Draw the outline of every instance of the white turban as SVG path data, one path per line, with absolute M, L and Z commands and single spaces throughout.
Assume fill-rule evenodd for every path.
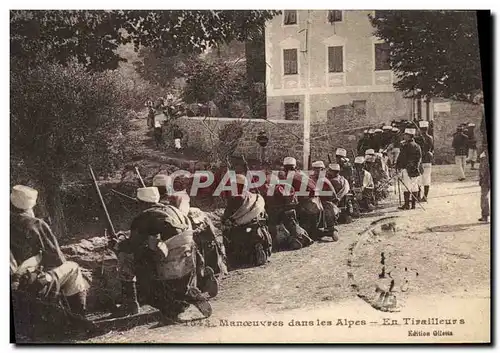
M 315 168 L 325 168 L 325 165 L 323 161 L 316 161 L 312 163 L 312 167 Z
M 285 157 L 283 163 L 283 165 L 289 165 L 296 166 L 296 162 L 297 163 L 295 158 L 291 157 Z
M 13 187 L 12 192 L 10 197 L 12 205 L 19 209 L 24 210 L 32 209 L 36 204 L 38 195 L 38 191 L 32 188 L 25 186 L 21 185 L 17 185 Z
M 354 161 L 355 164 L 363 164 L 365 162 L 365 158 L 362 156 L 357 156 Z
M 343 156 L 341 157 L 346 157 L 347 153 L 347 151 L 343 148 L 337 148 L 336 153 L 336 155 Z
M 336 163 L 331 163 L 333 164 L 329 164 L 329 169 L 333 170 L 334 171 L 340 171 L 340 165 Z
M 144 187 L 146 188 L 141 188 L 137 189 L 137 199 L 138 199 L 145 202 L 152 203 L 158 203 L 160 199 L 160 196 L 159 191 L 157 187 Z
M 158 187 L 158 186 L 162 187 L 166 187 L 170 185 L 171 183 L 171 179 L 168 175 L 162 174 L 156 174 L 158 175 L 154 176 L 152 183 L 153 186 Z

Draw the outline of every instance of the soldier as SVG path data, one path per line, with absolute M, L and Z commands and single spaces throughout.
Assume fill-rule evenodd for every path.
M 229 263 L 232 267 L 237 267 L 243 265 L 248 265 L 261 266 L 267 263 L 272 251 L 272 238 L 267 225 L 268 217 L 265 208 L 265 199 L 260 195 L 246 190 L 247 180 L 245 176 L 238 174 L 236 176 L 236 192 L 234 195 L 232 191 L 224 192 L 224 196 L 227 200 L 227 205 L 221 218 L 221 222 L 223 226 L 224 241 L 227 252 Z
M 382 149 L 387 150 L 388 147 L 392 141 L 392 126 L 390 125 L 386 125 L 381 129 L 383 130 L 382 137 Z
M 373 179 L 370 173 L 364 168 L 365 158 L 362 156 L 356 156 L 354 163 L 354 180 L 353 189 L 356 193 L 357 198 L 359 198 L 359 204 L 362 211 L 368 212 L 373 210 L 373 200 L 374 184 Z
M 375 150 L 373 149 L 369 149 L 365 151 L 364 162 L 364 169 L 371 173 L 372 173 L 374 167 L 375 157 Z
M 60 288 L 60 292 L 66 299 L 71 311 L 76 314 L 81 316 L 85 315 L 86 307 L 86 293 L 89 287 L 88 283 L 84 278 L 80 268 L 77 263 L 66 260 L 59 246 L 57 239 L 52 232 L 48 224 L 41 219 L 35 217 L 33 209 L 37 202 L 38 191 L 26 186 L 18 185 L 13 187 L 11 195 L 10 223 L 11 278 L 13 291 L 25 291 L 36 296 L 50 293 L 51 288 Z
M 321 172 L 324 171 L 325 167 L 325 165 L 323 161 L 316 161 L 312 163 L 313 175 L 314 176 L 312 176 L 315 182 L 317 182 L 319 178 Z
M 346 149 L 342 148 L 337 148 L 336 151 L 336 163 L 340 165 L 341 170 L 340 171 L 340 175 L 344 177 L 349 183 L 352 183 L 353 168 L 351 163 L 347 157 L 347 153 Z
M 422 165 L 423 171 L 421 179 L 421 182 L 424 187 L 424 195 L 420 200 L 426 203 L 430 187 L 434 147 L 433 137 L 428 134 L 429 122 L 427 121 L 420 121 L 419 126 L 421 130 L 421 134 L 416 141 L 420 146 L 422 151 Z
M 153 102 L 151 100 L 147 100 L 145 104 L 145 105 L 147 108 L 148 112 L 147 121 L 147 125 L 149 128 L 154 127 L 154 123 L 155 111 Z
M 202 210 L 190 206 L 190 197 L 186 190 L 176 191 L 174 189 L 173 183 L 169 175 L 162 174 L 157 174 L 153 179 L 153 186 L 158 188 L 160 195 L 160 202 L 166 205 L 172 205 L 179 209 L 185 215 L 187 215 L 192 226 L 195 241 L 201 257 L 206 266 L 205 269 L 206 274 L 200 280 L 201 286 L 208 285 L 213 286 L 209 292 L 211 297 L 215 296 L 218 290 L 218 284 L 213 276 L 211 272 L 224 275 L 227 274 L 227 269 L 225 251 L 222 239 L 218 237 L 214 226 L 210 218 Z
M 159 309 L 164 323 L 176 322 L 179 314 L 186 310 L 189 304 L 193 304 L 206 317 L 211 316 L 212 310 L 207 297 L 198 287 L 198 274 L 203 274 L 203 269 L 197 255 L 197 249 L 193 236 L 193 231 L 188 218 L 176 207 L 159 203 L 160 195 L 156 186 L 137 189 L 137 198 L 143 210 L 132 222 L 130 229 L 130 237 L 120 241 L 115 245 L 118 253 L 118 274 L 122 284 L 122 290 L 123 302 L 114 315 L 123 316 L 138 313 L 139 307 L 137 292 L 136 281 L 138 282 L 140 295 L 146 303 Z M 203 292 L 210 294 L 212 288 L 203 288 Z
M 491 187 L 488 150 L 484 145 L 483 150 L 480 156 L 479 184 L 481 188 L 481 218 L 479 218 L 479 222 L 487 222 L 490 215 L 490 209 L 488 196 Z
M 373 141 L 371 148 L 375 150 L 375 152 L 379 152 L 379 150 L 383 147 L 382 134 L 383 130 L 379 128 L 378 128 L 374 130 Z
M 297 170 L 295 157 L 285 157 L 283 164 L 284 171 L 281 175 L 281 179 L 286 179 L 289 172 L 293 172 L 292 186 L 297 193 L 305 189 L 305 194 L 297 195 L 298 202 L 297 215 L 299 219 L 299 223 L 307 232 L 312 239 L 316 240 L 324 236 L 330 236 L 334 241 L 339 240 L 334 228 L 332 229 L 325 228 L 325 212 L 321 198 L 317 194 L 317 188 L 315 180 L 310 176 L 298 170 Z M 333 187 L 326 179 L 322 187 L 323 190 L 329 190 L 333 193 Z M 332 194 L 331 200 L 335 199 Z M 321 168 L 321 164 L 320 166 L 315 168 Z
M 392 130 L 391 145 L 390 143 L 389 150 L 390 151 L 389 156 L 390 165 L 393 169 L 394 168 L 400 152 L 401 142 L 400 132 L 399 128 L 393 126 Z
M 466 160 L 468 152 L 468 135 L 464 134 L 462 126 L 457 126 L 456 132 L 453 136 L 452 146 L 455 152 L 455 160 L 459 176 L 459 181 L 465 180 L 465 170 Z
M 477 160 L 477 140 L 476 138 L 474 128 L 475 130 L 475 125 L 474 123 L 470 123 L 468 124 L 467 125 L 467 129 L 466 134 L 468 137 L 468 161 L 471 165 L 471 170 L 475 170 L 475 164 Z
M 339 223 L 350 223 L 352 219 L 351 218 L 353 214 L 352 194 L 350 192 L 350 184 L 348 180 L 340 174 L 341 172 L 341 167 L 338 163 L 334 163 L 329 165 L 327 173 L 327 178 L 332 184 L 335 190 L 338 200 L 339 200 L 338 205 L 340 209 Z
M 181 141 L 184 135 L 181 129 L 176 125 L 174 125 L 173 129 L 174 145 L 175 151 L 179 152 L 182 148 L 181 143 Z
M 401 152 L 397 161 L 396 166 L 396 170 L 402 170 L 402 181 L 405 188 L 404 195 L 404 205 L 399 208 L 405 210 L 410 209 L 410 198 L 411 200 L 411 208 L 415 210 L 415 205 L 418 195 L 418 179 L 421 174 L 421 166 L 422 152 L 420 146 L 415 142 L 414 137 L 416 133 L 416 129 L 410 128 L 405 128 L 404 135 L 405 143 L 402 145 Z
M 365 153 L 366 149 L 370 148 L 369 143 L 370 145 L 370 138 L 368 134 L 368 130 L 364 130 L 362 137 L 359 140 L 357 146 L 357 151 L 358 155 L 362 155 Z

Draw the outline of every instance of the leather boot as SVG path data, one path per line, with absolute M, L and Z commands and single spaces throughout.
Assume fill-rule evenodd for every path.
M 415 209 L 416 201 L 418 196 L 418 192 L 414 192 L 412 193 L 411 202 L 411 209 Z
M 85 290 L 74 295 L 66 297 L 69 307 L 72 313 L 82 316 L 85 316 L 86 308 L 86 299 L 87 293 Z
M 427 202 L 427 199 L 429 191 L 430 186 L 424 186 L 424 197 L 422 199 L 423 202 Z
M 135 282 L 121 281 L 122 293 L 122 304 L 118 307 L 116 311 L 114 312 L 115 316 L 123 316 L 134 315 L 139 312 L 139 305 L 137 297 L 137 291 Z
M 410 209 L 409 203 L 410 201 L 410 192 L 405 192 L 403 193 L 404 199 L 404 205 L 400 207 L 398 208 L 402 210 L 406 210 Z

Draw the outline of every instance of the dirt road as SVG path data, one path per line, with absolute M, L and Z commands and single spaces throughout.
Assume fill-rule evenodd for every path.
M 220 294 L 212 302 L 214 313 L 210 319 L 172 326 L 155 328 L 151 325 L 139 327 L 125 332 L 111 332 L 88 342 L 282 342 L 344 342 L 384 340 L 391 342 L 424 342 L 437 339 L 448 342 L 489 340 L 490 236 L 490 225 L 476 222 L 479 215 L 479 188 L 474 172 L 469 172 L 469 182 L 444 182 L 455 178 L 450 175 L 453 166 L 435 167 L 435 181 L 429 202 L 423 204 L 423 209 L 395 213 L 395 205 L 348 225 L 340 226 L 341 239 L 336 243 L 318 243 L 299 251 L 274 253 L 270 263 L 263 267 L 233 271 L 222 281 Z M 370 298 L 375 298 L 375 287 L 388 287 L 389 277 L 395 278 L 399 313 L 385 313 L 370 307 Z M 397 216 L 395 229 L 388 231 L 377 230 L 361 242 L 358 234 L 371 222 L 384 214 Z M 429 325 L 405 324 L 404 318 L 428 318 L 465 320 L 465 324 Z M 255 321 L 258 326 L 230 326 L 232 321 Z M 290 326 L 291 320 L 312 321 L 311 326 Z M 399 325 L 389 328 L 383 325 L 385 317 L 396 320 Z M 339 323 L 338 318 L 359 322 L 350 328 Z M 379 279 L 382 270 L 381 253 L 385 256 L 385 270 L 389 275 Z M 271 321 L 282 322 L 283 326 L 268 326 L 258 321 Z M 431 336 L 407 336 L 412 329 L 424 335 L 428 332 Z M 196 317 L 198 312 L 189 310 L 184 317 Z M 355 244 L 357 249 L 349 262 L 349 251 Z M 356 289 L 352 285 L 347 272 L 353 273 Z M 390 198 L 397 204 L 397 197 L 393 194 Z

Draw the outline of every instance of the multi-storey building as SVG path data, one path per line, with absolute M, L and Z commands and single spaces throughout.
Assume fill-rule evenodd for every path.
M 266 23 L 265 33 L 267 70 L 266 74 L 267 96 L 267 117 L 273 119 L 301 120 L 309 112 L 311 122 L 327 119 L 328 111 L 335 107 L 350 104 L 357 110 L 365 111 L 368 116 L 381 122 L 388 122 L 393 119 L 408 119 L 414 114 L 426 119 L 430 118 L 429 105 L 403 98 L 402 94 L 393 88 L 395 77 L 389 66 L 388 57 L 388 44 L 373 36 L 374 29 L 369 20 L 368 14 L 375 14 L 375 11 L 315 10 L 286 10 Z

